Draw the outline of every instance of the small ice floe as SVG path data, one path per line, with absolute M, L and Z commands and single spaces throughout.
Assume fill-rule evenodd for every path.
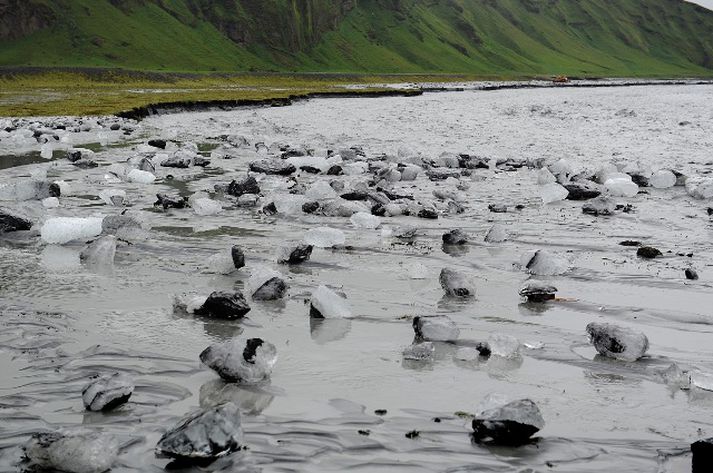
M 596 216 L 608 216 L 613 214 L 616 208 L 615 202 L 610 199 L 606 197 L 600 196 L 585 203 L 582 208 L 583 213 Z
M 339 245 L 343 245 L 346 240 L 344 233 L 340 230 L 327 227 L 318 227 L 307 231 L 304 238 L 305 243 L 321 248 L 328 248 Z
M 231 320 L 243 318 L 251 309 L 245 298 L 241 292 L 237 290 L 235 291 L 216 291 L 210 294 L 200 307 L 193 311 L 196 315 Z
M 264 301 L 277 300 L 283 298 L 287 292 L 288 288 L 288 284 L 284 280 L 279 272 L 272 270 L 268 268 L 262 267 L 253 270 L 247 285 L 249 293 L 253 300 L 260 300 Z
M 685 187 L 688 194 L 694 198 L 704 200 L 713 199 L 713 178 L 693 177 L 689 177 L 685 183 Z
M 355 228 L 366 229 L 374 229 L 378 228 L 381 224 L 381 219 L 377 216 L 364 212 L 357 212 L 350 217 L 350 221 Z
M 243 446 L 243 431 L 241 425 L 241 416 L 238 407 L 231 402 L 193 412 L 181 420 L 164 434 L 158 442 L 155 451 L 156 456 L 162 458 L 171 458 L 184 463 L 197 463 L 202 464 L 213 461 L 238 450 Z
M 102 225 L 103 219 L 95 217 L 86 218 L 64 217 L 57 217 L 46 220 L 40 231 L 41 237 L 45 243 L 54 244 L 64 244 L 74 240 L 89 239 L 97 236 L 102 233 Z
M 428 361 L 432 360 L 435 352 L 435 348 L 432 342 L 423 342 L 415 343 L 405 348 L 402 353 L 404 359 L 414 361 Z
M 321 180 L 313 184 L 304 194 L 307 199 L 313 201 L 319 201 L 337 198 L 337 192 L 332 188 L 328 182 Z
M 80 253 L 80 261 L 84 264 L 91 267 L 108 267 L 113 266 L 117 247 L 117 238 L 112 235 L 105 235 L 88 244 Z
M 112 375 L 100 377 L 90 382 L 82 391 L 82 398 L 85 408 L 90 411 L 105 411 L 113 409 L 128 402 L 135 388 L 134 384 L 128 376 L 120 373 L 116 373 Z
M 468 237 L 462 230 L 458 229 L 454 229 L 447 232 L 442 235 L 443 244 L 448 245 L 464 245 L 468 243 Z
M 567 260 L 559 256 L 544 250 L 535 250 L 537 251 L 525 253 L 521 260 L 522 267 L 531 275 L 550 276 L 559 275 L 565 272 L 569 269 L 569 264 Z
M 502 243 L 508 239 L 508 235 L 507 231 L 503 225 L 499 224 L 494 224 L 489 230 L 484 239 L 485 242 L 490 243 Z
M 537 282 L 529 282 L 519 290 L 519 295 L 528 299 L 528 302 L 537 303 L 542 303 L 550 300 L 554 300 L 557 292 L 557 288 L 553 286 Z
M 496 356 L 508 359 L 518 358 L 520 356 L 520 352 L 522 345 L 518 339 L 509 335 L 499 334 L 490 334 L 487 345 L 492 356 Z
M 309 260 L 311 256 L 314 247 L 311 245 L 302 244 L 295 247 L 282 247 L 278 249 L 277 262 L 281 264 L 297 265 Z
M 505 403 L 485 402 L 492 405 L 475 416 L 472 422 L 473 438 L 476 442 L 508 446 L 520 446 L 528 443 L 533 435 L 544 428 L 545 422 L 537 405 L 531 399 L 521 399 Z
M 422 341 L 441 341 L 443 342 L 454 341 L 458 339 L 460 331 L 456 324 L 448 316 L 418 316 L 413 319 L 412 324 L 416 339 Z
M 115 206 L 119 207 L 125 205 L 127 201 L 127 196 L 126 191 L 119 189 L 106 189 L 99 192 L 98 196 L 106 205 Z
M 654 188 L 661 189 L 667 189 L 675 186 L 677 181 L 677 177 L 672 171 L 663 169 L 665 170 L 659 170 L 653 173 L 653 174 L 649 179 L 649 185 Z
M 259 384 L 269 381 L 274 366 L 277 360 L 277 353 L 274 345 L 259 338 L 248 339 L 241 337 L 236 338 L 212 345 L 205 349 L 200 355 L 201 362 L 214 371 L 222 378 L 227 381 L 250 385 Z
M 564 200 L 569 196 L 570 192 L 566 188 L 559 184 L 555 182 L 543 185 L 539 190 L 539 195 L 543 202 L 543 204 L 547 204 Z
M 200 192 L 191 196 L 188 201 L 190 206 L 191 206 L 196 214 L 202 216 L 208 216 L 215 215 L 221 212 L 223 208 L 220 202 L 214 200 L 208 197 L 205 193 Z
M 150 172 L 137 169 L 131 169 L 126 175 L 126 180 L 129 182 L 141 184 L 151 184 L 156 180 L 156 176 Z
M 315 318 L 340 318 L 351 317 L 351 310 L 346 299 L 324 285 L 321 285 L 312 293 L 310 305 L 310 317 Z
M 113 437 L 105 434 L 83 431 L 71 432 L 36 433 L 24 446 L 25 455 L 31 464 L 39 468 L 47 470 L 55 470 L 70 473 L 101 473 L 111 469 L 119 454 L 119 442 Z
M 608 178 L 604 185 L 609 195 L 616 197 L 633 197 L 637 195 L 639 191 L 639 186 L 633 182 L 631 178 L 618 177 L 616 178 Z
M 449 268 L 443 268 L 440 274 L 439 279 L 442 288 L 447 296 L 459 297 L 463 298 L 474 297 L 476 294 L 475 286 L 468 276 L 462 272 Z
M 590 342 L 601 355 L 619 360 L 632 362 L 642 358 L 645 354 L 649 347 L 649 339 L 642 333 L 626 328 L 611 324 L 599 323 L 593 323 L 587 325 L 586 330 L 589 336 Z

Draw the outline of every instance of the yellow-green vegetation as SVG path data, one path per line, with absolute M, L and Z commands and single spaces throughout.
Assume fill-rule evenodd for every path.
M 175 102 L 197 102 L 221 100 L 254 100 L 277 99 L 316 93 L 346 93 L 351 94 L 384 90 L 382 85 L 386 83 L 471 80 L 475 77 L 464 75 L 408 75 L 390 76 L 370 75 L 282 74 L 224 74 L 216 75 L 176 74 L 162 74 L 124 71 L 97 70 L 93 71 L 66 71 L 24 72 L 0 74 L 0 116 L 15 116 L 100 115 L 113 114 L 148 105 Z M 363 85 L 357 90 L 345 87 L 348 85 Z

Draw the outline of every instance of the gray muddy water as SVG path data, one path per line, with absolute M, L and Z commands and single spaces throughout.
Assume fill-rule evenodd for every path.
M 674 362 L 683 368 L 713 374 L 713 225 L 706 211 L 711 201 L 693 199 L 683 187 L 645 188 L 633 198 L 615 197 L 616 203 L 631 204 L 634 210 L 600 218 L 582 213 L 582 201 L 541 202 L 536 169 L 502 170 L 493 165 L 498 158 L 566 160 L 577 170 L 595 170 L 611 161 L 677 170 L 688 176 L 706 176 L 713 162 L 713 85 L 447 92 L 408 98 L 320 99 L 284 107 L 155 116 L 135 125 L 132 133 L 94 129 L 61 135 L 52 161 L 39 162 L 40 144 L 0 135 L 0 155 L 24 155 L 10 167 L 0 166 L 3 185 L 46 171 L 49 179 L 69 183 L 58 208 L 45 208 L 39 200 L 1 202 L 3 207 L 28 214 L 35 223 L 33 230 L 0 236 L 0 471 L 19 471 L 22 445 L 33 432 L 79 426 L 116 435 L 124 444 L 114 471 L 161 471 L 168 461 L 154 459 L 153 449 L 162 432 L 188 411 L 230 399 L 242 409 L 247 449 L 216 462 L 205 471 L 313 471 L 664 472 L 690 472 L 689 443 L 713 434 L 713 392 L 667 384 L 657 372 Z M 153 207 L 156 193 L 171 191 L 188 196 L 244 174 L 250 162 L 262 156 L 254 145 L 260 141 L 274 154 L 281 144 L 312 149 L 316 157 L 353 146 L 362 147 L 367 160 L 386 153 L 390 162 L 438 158 L 443 152 L 475 154 L 491 158 L 491 167 L 461 178 L 463 213 L 449 213 L 445 202 L 435 202 L 441 217 L 432 221 L 411 216 L 384 217 L 378 230 L 355 228 L 347 217 L 260 212 L 261 205 L 288 197 L 289 177 L 258 175 L 263 196 L 257 208 L 237 208 L 226 196 L 213 196 L 226 207 L 217 215 L 199 216 L 191 209 L 165 211 Z M 47 246 L 38 235 L 43 221 L 56 216 L 88 217 L 119 214 L 123 209 L 105 205 L 97 193 L 108 188 L 126 190 L 129 213 L 146 222 L 147 235 L 119 244 L 113 269 L 98 271 L 79 263 L 85 240 Z M 491 392 L 531 398 L 540 406 L 546 422 L 537 442 L 518 449 L 472 444 L 468 417 Z M 291 287 L 285 300 L 274 302 L 250 301 L 252 309 L 244 321 L 219 321 L 173 312 L 174 294 L 246 287 L 251 271 L 261 265 L 280 271 Z M 446 314 L 458 324 L 463 341 L 487 340 L 493 332 L 516 337 L 523 345 L 520 356 L 466 362 L 455 359 L 456 344 L 438 343 L 433 361 L 404 361 L 401 351 L 413 341 L 410 316 Z M 250 388 L 225 383 L 198 361 L 198 354 L 210 344 L 242 333 L 271 341 L 279 355 L 270 385 Z M 196 143 L 212 163 L 206 168 L 173 169 L 157 167 L 155 183 L 143 184 L 107 179 L 108 166 L 152 149 L 144 144 L 150 137 Z M 592 321 L 616 323 L 645 332 L 651 343 L 647 357 L 633 364 L 602 358 L 588 342 L 585 326 Z M 531 277 L 519 266 L 523 253 L 543 248 L 568 260 L 569 269 L 561 275 L 533 277 L 558 287 L 558 300 L 542 305 L 524 303 L 517 291 Z M 108 414 L 85 412 L 80 393 L 90 376 L 116 370 L 132 375 L 137 387 L 128 405 Z M 292 268 L 274 263 L 278 246 L 298 243 L 309 229 L 321 226 L 341 229 L 346 236 L 346 246 L 314 250 L 310 262 Z M 310 320 L 309 296 L 320 283 L 343 290 L 354 314 L 350 319 Z M 477 298 L 463 301 L 444 297 L 437 275 L 446 266 L 470 272 L 477 286 Z M 231 275 L 211 274 L 210 256 L 238 244 L 246 253 L 247 267 Z M 393 182 L 392 192 L 434 202 L 433 190 L 451 188 L 452 182 L 431 182 L 422 172 L 415 182 Z M 95 142 L 97 169 L 76 169 L 57 148 Z M 351 187 L 374 176 L 359 173 L 340 177 L 299 173 L 299 184 L 338 180 Z M 457 251 L 441 246 L 441 234 L 456 227 L 471 235 L 471 243 Z M 662 258 L 641 260 L 634 248 L 618 245 L 622 240 L 639 240 L 663 250 Z M 504 243 L 485 243 L 483 238 L 494 222 L 504 224 L 511 238 Z M 418 226 L 419 234 L 409 243 L 392 237 L 389 230 L 404 225 Z M 426 266 L 426 279 L 413 279 L 416 262 Z M 489 204 L 507 204 L 508 213 L 490 213 Z M 683 276 L 691 266 L 701 277 L 691 282 Z M 404 436 L 417 429 L 417 439 Z

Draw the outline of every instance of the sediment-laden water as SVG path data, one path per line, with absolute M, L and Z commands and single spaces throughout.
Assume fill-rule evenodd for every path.
M 0 141 L 0 186 L 39 176 L 67 182 L 57 208 L 45 208 L 39 200 L 14 201 L 8 190 L 0 206 L 30 216 L 34 229 L 0 235 L 0 471 L 19 471 L 22 445 L 33 432 L 79 427 L 115 435 L 123 445 L 115 471 L 161 471 L 168 461 L 154 459 L 153 448 L 164 430 L 192 409 L 231 400 L 242 409 L 247 449 L 220 460 L 206 471 L 443 471 L 690 472 L 690 442 L 713 435 L 713 393 L 695 386 L 684 391 L 657 373 L 674 363 L 692 372 L 713 373 L 713 225 L 707 211 L 712 201 L 695 199 L 681 186 L 664 189 L 642 187 L 638 196 L 612 198 L 631 209 L 597 217 L 582 213 L 582 202 L 566 200 L 543 205 L 537 169 L 498 170 L 497 159 L 568 161 L 577 174 L 612 162 L 706 178 L 713 167 L 713 85 L 582 89 L 554 89 L 447 92 L 407 98 L 320 99 L 283 107 L 154 116 L 132 126 L 133 131 L 98 126 L 92 117 L 87 132 L 56 131 L 61 142 L 44 148 L 5 130 Z M 437 159 L 445 152 L 490 157 L 490 169 L 477 169 L 455 181 L 430 181 L 422 171 L 415 181 L 389 183 L 390 192 L 433 204 L 440 214 L 437 221 L 410 216 L 384 217 L 378 230 L 355 228 L 348 218 L 302 213 L 265 215 L 262 205 L 301 197 L 288 192 L 295 183 L 290 177 L 256 175 L 263 194 L 256 207 L 237 207 L 234 199 L 214 193 L 214 186 L 244 175 L 251 161 L 279 152 L 280 145 L 309 150 L 316 156 L 359 146 L 366 162 L 385 154 L 389 163 Z M 492 392 L 530 398 L 540 406 L 546 422 L 537 442 L 517 449 L 472 444 L 469 414 Z M 86 239 L 62 245 L 45 245 L 38 230 L 48 218 L 113 216 L 124 211 L 144 222 L 143 235 L 119 240 L 114 267 L 97 269 L 79 262 Z M 279 271 L 290 286 L 287 298 L 277 302 L 249 301 L 252 309 L 244 321 L 219 321 L 173 311 L 174 294 L 246 288 L 250 273 L 263 265 Z M 197 360 L 204 347 L 240 334 L 267 339 L 277 347 L 279 358 L 269 384 L 250 388 L 225 383 Z M 142 153 L 170 153 L 190 141 L 212 160 L 208 168 L 157 168 L 154 184 L 128 183 L 109 175 L 110 166 Z M 593 321 L 614 323 L 645 332 L 651 343 L 647 358 L 631 363 L 602 358 L 588 342 L 585 326 Z M 411 316 L 446 314 L 460 327 L 460 343 L 437 343 L 434 358 L 423 363 L 403 359 L 402 350 L 413 342 Z M 112 413 L 88 413 L 82 405 L 81 390 L 92 375 L 119 371 L 132 376 L 137 387 L 129 403 Z M 346 244 L 332 249 L 315 248 L 310 261 L 298 266 L 276 265 L 277 248 L 300 242 L 308 230 L 324 225 L 345 232 Z M 454 358 L 458 346 L 487 339 L 493 334 L 508 334 L 522 342 L 521 356 L 464 362 Z M 342 290 L 351 305 L 352 318 L 310 320 L 309 295 L 322 283 Z M 189 195 L 204 190 L 225 207 L 216 215 L 200 216 L 191 208 L 164 210 L 153 205 L 159 192 Z M 437 276 L 444 266 L 468 272 L 476 283 L 477 298 L 462 300 L 445 297 Z M 542 248 L 567 261 L 568 270 L 556 276 L 529 276 L 521 265 L 523 253 Z M 243 248 L 248 266 L 230 275 L 214 274 L 210 257 L 234 245 Z M 529 278 L 558 287 L 558 299 L 544 304 L 526 304 L 517 292 Z M 296 173 L 297 185 L 336 180 L 350 188 L 374 179 L 373 174 L 335 175 Z M 79 170 L 68 161 L 61 147 L 93 148 L 99 167 Z M 664 255 L 652 260 L 638 258 L 636 248 L 619 245 L 623 240 L 636 240 L 660 249 Z M 456 249 L 442 246 L 442 233 L 460 227 L 472 242 Z M 108 207 L 97 195 L 105 189 L 125 189 L 128 204 Z M 460 192 L 463 213 L 453 213 L 433 190 Z M 510 239 L 501 243 L 485 243 L 484 236 L 494 223 L 504 224 Z M 404 242 L 391 230 L 407 225 L 418 227 L 417 237 Z M 177 141 L 165 152 L 145 145 L 151 137 Z M 426 266 L 426 279 L 414 279 L 416 263 Z M 1 128 L 27 127 L 31 121 L 8 122 Z M 507 213 L 491 213 L 490 204 L 507 205 Z M 701 279 L 686 280 L 686 268 L 695 268 Z

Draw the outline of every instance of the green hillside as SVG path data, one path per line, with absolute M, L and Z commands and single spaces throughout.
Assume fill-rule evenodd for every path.
M 713 12 L 679 0 L 215 0 L 0 0 L 0 66 L 116 67 L 161 71 L 262 71 L 408 73 L 459 73 L 507 76 L 554 74 L 610 76 L 669 76 L 713 74 Z

